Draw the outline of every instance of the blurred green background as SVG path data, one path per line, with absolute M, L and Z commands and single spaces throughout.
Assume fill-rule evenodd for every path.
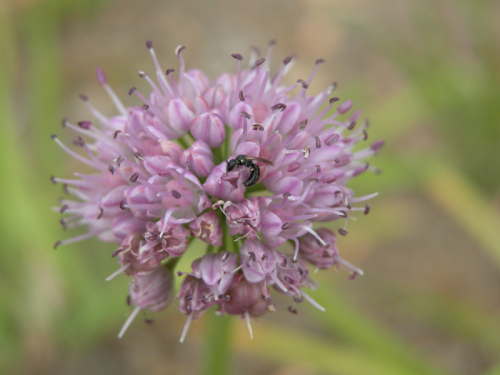
M 265 315 L 254 327 L 254 340 L 250 340 L 243 320 L 233 319 L 233 374 L 485 374 L 500 374 L 500 48 L 500 2 L 471 0 L 365 0 L 185 1 L 137 0 L 120 1 L 4 0 L 0 4 L 0 151 L 1 155 L 0 234 L 0 372 L 8 374 L 198 374 L 208 359 L 203 355 L 207 325 L 214 320 L 206 316 L 193 324 L 185 344 L 178 343 L 185 317 L 172 308 L 154 316 L 154 325 L 144 325 L 144 318 L 138 318 L 121 341 L 116 336 L 129 311 L 125 303 L 128 281 L 123 275 L 108 283 L 103 280 L 118 267 L 109 255 L 115 246 L 91 240 L 53 250 L 54 241 L 75 235 L 61 231 L 58 215 L 50 210 L 62 195 L 62 188 L 51 184 L 49 175 L 69 177 L 74 170 L 84 170 L 59 149 L 48 137 L 55 133 L 68 144 L 74 135 L 60 126 L 63 116 L 77 122 L 90 117 L 77 95 L 84 93 L 108 116 L 116 111 L 95 78 L 94 69 L 100 65 L 107 73 L 108 81 L 127 105 L 138 104 L 126 95 L 129 88 L 142 84 L 135 72 L 154 70 L 144 43 L 151 38 L 163 67 L 178 67 L 173 51 L 179 43 L 188 46 L 184 54 L 188 68 L 201 68 L 212 78 L 223 72 L 236 70 L 231 52 L 248 56 L 251 45 L 263 48 L 275 37 L 274 69 L 292 52 L 299 56 L 288 82 L 307 77 L 318 57 L 326 60 L 309 92 L 315 93 L 335 80 L 339 85 L 337 96 L 351 98 L 370 120 L 370 139 L 385 138 L 387 146 L 371 163 L 384 171 L 380 176 L 364 174 L 351 184 L 359 195 L 379 191 L 369 215 L 349 224 L 349 236 L 340 239 L 341 255 L 364 270 L 366 275 L 349 282 L 347 273 L 321 272 L 314 275 L 321 287 L 312 294 L 327 310 L 324 314 L 304 304 L 297 316 L 286 312 L 287 300 L 276 297 L 279 312 Z

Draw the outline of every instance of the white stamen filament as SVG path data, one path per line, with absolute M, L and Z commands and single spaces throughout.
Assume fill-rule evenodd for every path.
M 122 338 L 124 334 L 141 309 L 137 306 L 130 315 L 123 326 L 118 336 L 118 338 Z
M 121 267 L 116 271 L 108 277 L 104 280 L 106 281 L 109 281 L 127 269 L 130 265 L 130 263 L 126 264 Z
M 250 320 L 250 316 L 248 312 L 249 311 L 245 311 L 245 317 L 248 329 L 250 334 L 250 338 L 253 339 L 253 333 Z

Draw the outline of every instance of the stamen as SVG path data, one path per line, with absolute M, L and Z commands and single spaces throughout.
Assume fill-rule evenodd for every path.
M 245 311 L 245 317 L 248 329 L 250 334 L 250 338 L 253 339 L 253 333 L 250 320 L 250 316 L 248 311 Z
M 140 307 L 137 306 L 133 311 L 131 315 L 129 316 L 121 330 L 118 336 L 118 338 L 122 338 L 124 334 L 128 328 L 139 312 L 140 311 Z
M 118 97 L 115 93 L 107 83 L 107 80 L 104 72 L 101 68 L 97 68 L 96 71 L 97 78 L 99 82 L 104 88 L 112 100 L 116 107 L 123 116 L 127 116 L 127 113 L 126 109 Z
M 193 314 L 188 314 L 187 317 L 187 319 L 182 332 L 180 340 L 181 344 L 183 342 L 185 338 L 191 323 Z

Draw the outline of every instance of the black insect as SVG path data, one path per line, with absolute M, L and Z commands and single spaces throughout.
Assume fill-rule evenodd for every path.
M 239 155 L 234 159 L 232 159 L 227 162 L 227 166 L 226 173 L 240 166 L 249 168 L 249 174 L 247 180 L 243 184 L 244 186 L 249 187 L 255 185 L 258 181 L 260 177 L 260 169 L 253 161 L 259 161 L 268 165 L 273 166 L 275 165 L 272 162 L 268 160 L 256 157 L 245 155 Z

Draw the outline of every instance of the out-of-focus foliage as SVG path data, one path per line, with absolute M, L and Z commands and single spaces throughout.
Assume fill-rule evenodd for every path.
M 0 159 L 2 174 L 0 232 L 3 247 L 0 252 L 0 365 L 3 374 L 82 373 L 130 374 L 197 373 L 211 361 L 197 354 L 209 322 L 213 331 L 227 323 L 204 318 L 194 324 L 185 344 L 177 344 L 184 318 L 172 310 L 159 316 L 153 328 L 136 323 L 121 342 L 115 336 L 127 312 L 124 302 L 127 288 L 126 278 L 103 282 L 117 267 L 109 257 L 113 246 L 90 240 L 53 251 L 53 242 L 67 235 L 57 226 L 58 216 L 49 210 L 63 193 L 61 187 L 51 185 L 49 175 L 68 176 L 74 162 L 65 158 L 48 136 L 56 132 L 69 143 L 71 137 L 58 126 L 63 116 L 88 116 L 75 110 L 81 89 L 96 95 L 98 106 L 113 112 L 92 76 L 96 66 L 103 65 L 123 98 L 134 81 L 134 69 L 150 64 L 142 42 L 152 37 L 161 52 L 185 43 L 188 65 L 217 73 L 234 68 L 229 53 L 246 52 L 251 44 L 262 45 L 275 36 L 278 40 L 277 61 L 291 52 L 299 52 L 296 75 L 307 76 L 316 57 L 325 57 L 328 67 L 320 72 L 327 85 L 333 78 L 339 82 L 339 96 L 352 98 L 371 120 L 370 138 L 386 138 L 387 148 L 372 162 L 383 170 L 382 176 L 367 175 L 356 182 L 355 190 L 363 193 L 380 192 L 369 215 L 349 224 L 349 237 L 340 239 L 342 256 L 365 269 L 366 275 L 348 283 L 346 274 L 316 273 L 323 286 L 312 294 L 327 310 L 325 314 L 301 304 L 298 316 L 286 315 L 286 301 L 278 299 L 279 312 L 254 325 L 256 339 L 249 340 L 243 322 L 234 321 L 231 333 L 237 373 L 314 374 L 499 374 L 500 284 L 500 194 L 500 105 L 500 5 L 494 1 L 335 1 L 303 0 L 257 1 L 238 4 L 228 1 L 128 1 L 124 2 L 35 0 L 0 4 Z M 186 269 L 190 261 L 184 258 L 178 267 Z

